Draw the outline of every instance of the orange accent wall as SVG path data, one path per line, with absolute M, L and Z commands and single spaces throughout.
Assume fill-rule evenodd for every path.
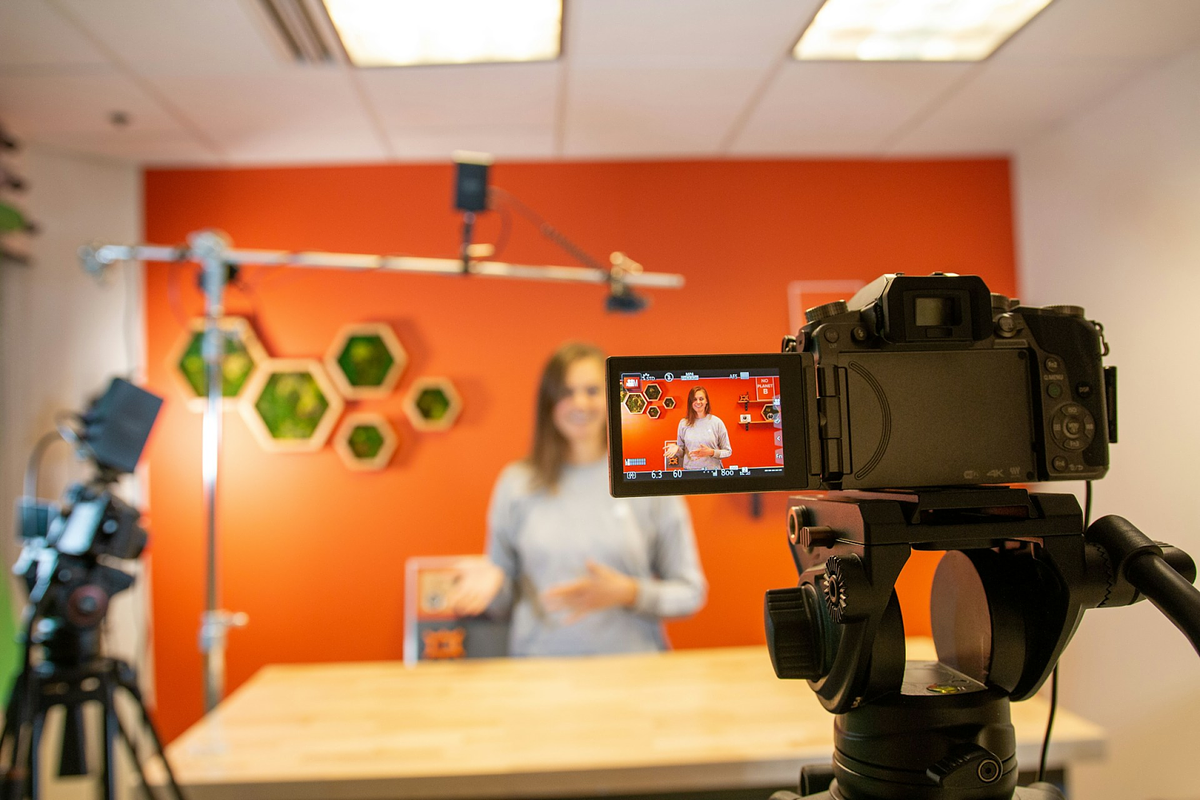
M 871 279 L 886 271 L 979 273 L 994 291 L 1014 294 L 1015 272 L 1009 173 L 1007 160 L 499 164 L 492 183 L 508 190 L 601 260 L 620 249 L 652 271 L 683 273 L 688 283 L 682 291 L 648 291 L 651 308 L 633 317 L 605 314 L 602 287 L 493 279 L 248 268 L 227 295 L 227 313 L 249 316 L 272 357 L 321 357 L 340 326 L 353 320 L 390 322 L 410 353 L 410 363 L 397 391 L 385 400 L 351 402 L 346 409 L 379 411 L 396 425 L 402 444 L 390 468 L 378 474 L 351 473 L 329 446 L 314 454 L 273 455 L 262 451 L 236 412 L 225 415 L 218 521 L 222 607 L 249 613 L 250 627 L 229 634 L 227 688 L 232 691 L 266 663 L 396 659 L 401 656 L 404 561 L 410 556 L 478 552 L 483 548 L 485 511 L 493 480 L 503 464 L 524 454 L 529 439 L 536 377 L 546 355 L 566 338 L 590 339 L 615 354 L 774 351 L 788 328 L 786 285 L 796 279 Z M 146 237 L 154 243 L 177 243 L 199 228 L 222 228 L 238 247 L 454 257 L 460 220 L 451 209 L 452 169 L 448 164 L 278 169 L 150 170 L 145 174 Z M 155 658 L 161 731 L 171 739 L 202 715 L 202 668 L 197 640 L 205 596 L 205 521 L 201 477 L 201 415 L 188 410 L 164 363 L 187 318 L 203 312 L 192 265 L 150 264 L 146 272 L 149 385 L 167 399 L 149 448 Z M 796 583 L 784 534 L 785 495 L 767 495 L 756 519 L 747 496 L 710 496 L 689 499 L 711 590 L 706 609 L 669 627 L 676 647 L 762 643 L 762 592 Z M 415 377 L 451 377 L 465 400 L 462 416 L 449 432 L 417 434 L 402 416 L 401 397 Z M 569 264 L 571 259 L 516 217 L 502 259 L 526 264 Z M 923 554 L 902 579 L 909 630 L 928 630 L 927 592 L 931 560 Z M 499 213 L 482 216 L 476 241 L 495 240 L 501 229 Z

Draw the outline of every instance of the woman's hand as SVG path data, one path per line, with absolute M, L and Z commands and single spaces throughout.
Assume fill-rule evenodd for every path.
M 694 458 L 706 458 L 715 455 L 715 450 L 711 447 L 701 445 L 692 449 L 691 453 Z
M 505 573 L 487 558 L 481 556 L 462 559 L 454 565 L 455 576 L 453 585 L 446 597 L 446 605 L 460 616 L 475 616 L 482 613 L 497 595 L 505 580 Z
M 678 453 L 680 448 L 677 443 L 669 442 L 664 445 L 663 455 L 668 458 L 674 458 Z
M 542 603 L 548 611 L 568 611 L 565 624 L 571 624 L 591 613 L 613 607 L 632 607 L 637 599 L 638 585 L 635 579 L 612 568 L 588 559 L 586 576 L 576 580 L 550 587 L 541 594 Z

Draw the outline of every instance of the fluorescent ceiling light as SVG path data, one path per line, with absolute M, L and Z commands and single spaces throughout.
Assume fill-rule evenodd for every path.
M 352 63 L 361 67 L 370 67 L 554 60 L 561 50 L 562 0 L 322 0 Z
M 793 50 L 793 56 L 799 60 L 976 61 L 985 58 L 1053 0 L 827 0 Z

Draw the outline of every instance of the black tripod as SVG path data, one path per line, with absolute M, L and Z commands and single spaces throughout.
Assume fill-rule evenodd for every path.
M 806 679 L 824 707 L 835 715 L 835 749 L 831 767 L 803 770 L 798 793 L 777 792 L 775 800 L 812 796 L 832 800 L 1058 800 L 1063 795 L 1049 783 L 1017 788 L 1016 744 L 1008 703 L 1033 696 L 1051 673 L 1087 608 L 1123 606 L 1148 597 L 1200 650 L 1200 595 L 1194 586 L 1196 566 L 1184 551 L 1152 542 L 1121 517 L 1107 516 L 1084 529 L 1081 510 L 1073 495 L 1031 494 L 1022 489 L 975 488 L 890 492 L 837 492 L 794 499 L 788 518 L 789 538 L 800 581 L 795 588 L 769 591 L 766 600 L 768 643 L 778 677 Z M 906 662 L 903 620 L 894 585 L 913 549 L 946 550 L 935 576 L 930 609 L 938 662 Z
M 26 648 L 25 666 L 14 682 L 0 739 L 0 800 L 36 800 L 39 796 L 39 750 L 48 710 L 61 704 L 65 712 L 59 776 L 88 775 L 83 710 L 88 702 L 98 703 L 102 711 L 103 756 L 100 776 L 104 800 L 116 798 L 115 741 L 119 734 L 136 768 L 145 798 L 155 800 L 135 744 L 117 712 L 116 698 L 119 688 L 132 698 L 139 710 L 143 726 L 150 734 L 154 749 L 165 771 L 171 797 L 183 800 L 158 735 L 141 696 L 134 669 L 127 662 L 98 655 L 99 631 L 63 625 L 52 630 L 43 641 L 25 639 L 44 646 L 45 659 L 33 665 Z

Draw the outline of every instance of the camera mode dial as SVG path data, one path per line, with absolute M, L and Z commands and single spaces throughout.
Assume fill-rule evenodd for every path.
M 1050 305 L 1043 308 L 1044 310 L 1082 319 L 1086 319 L 1085 308 L 1073 305 Z
M 839 300 L 809 308 L 805 312 L 805 318 L 808 323 L 816 323 L 848 311 L 848 306 L 845 300 Z

